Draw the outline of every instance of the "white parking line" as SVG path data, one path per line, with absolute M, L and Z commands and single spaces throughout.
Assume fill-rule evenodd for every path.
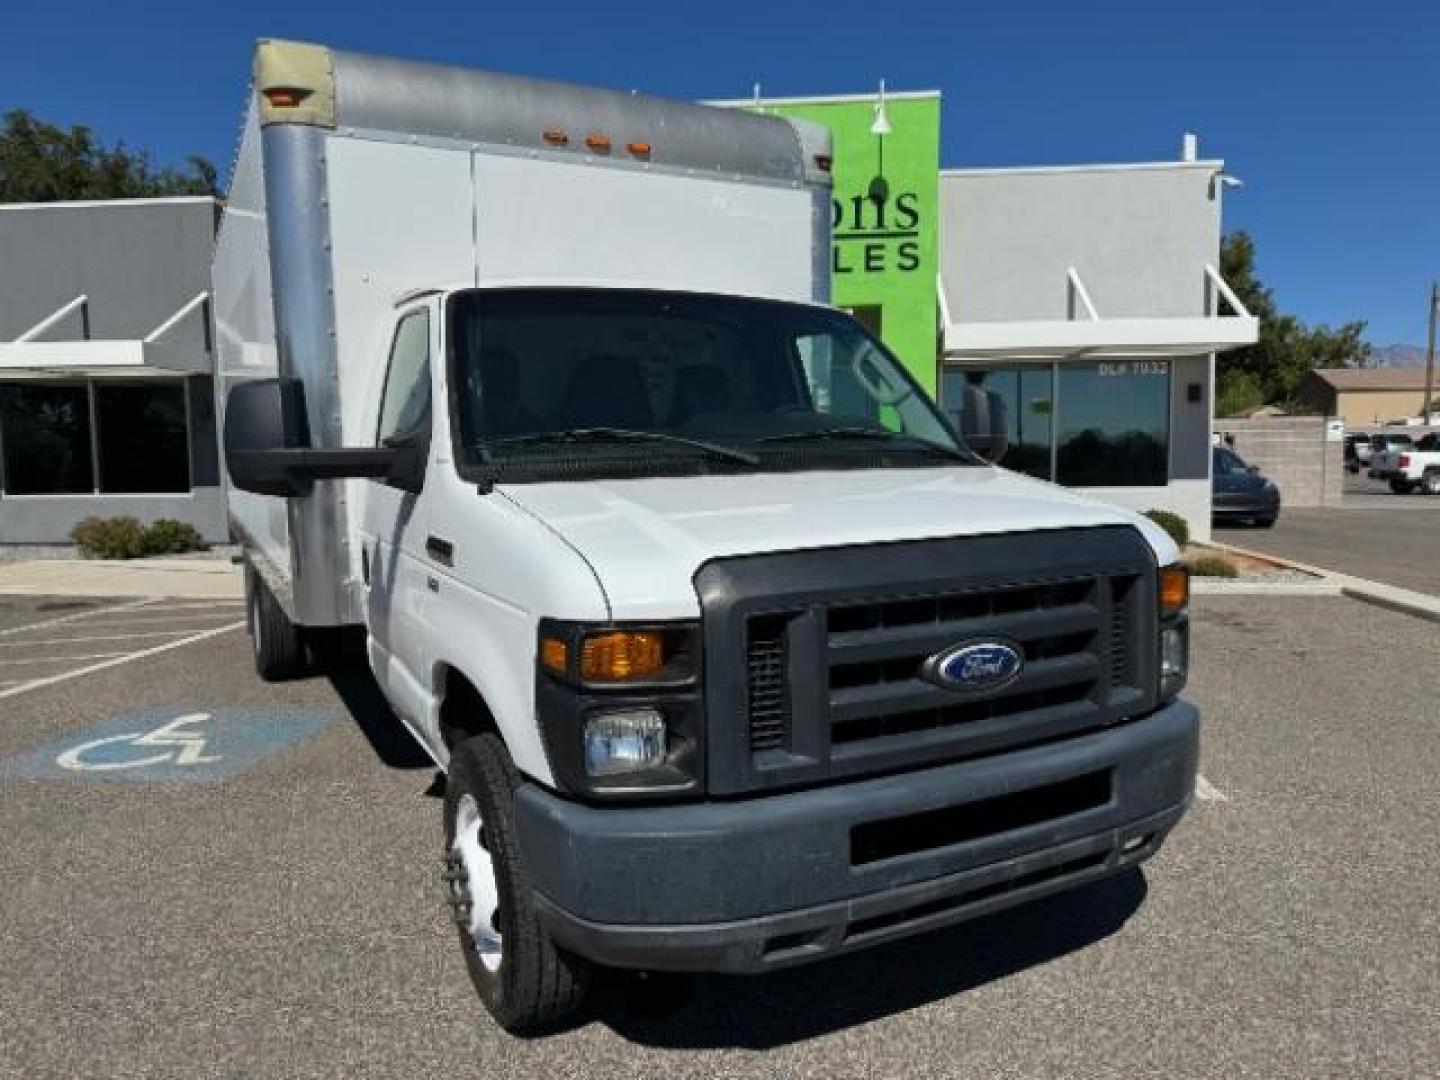
M 45 646 L 104 641 L 131 640 L 138 638 L 147 638 L 177 636 L 189 633 L 189 629 L 135 632 L 126 634 L 88 635 L 79 637 L 9 642 L 0 641 L 0 648 L 23 648 L 35 646 Z
M 1230 798 L 1208 781 L 1203 775 L 1197 774 L 1195 789 L 1195 795 L 1199 800 L 1209 802 L 1228 802 Z
M 183 615 L 157 614 L 152 616 L 148 613 L 130 616 L 118 621 L 99 620 L 86 624 L 89 626 L 111 628 L 127 626 L 153 626 L 158 624 L 209 621 L 220 619 L 232 618 L 238 613 L 234 611 L 224 611 L 205 614 Z
M 104 614 L 111 614 L 143 607 L 154 603 L 154 599 L 146 598 L 139 600 L 98 608 L 24 625 L 0 629 L 0 636 L 8 636 L 29 630 L 63 624 Z
M 68 656 L 52 656 L 32 658 L 0 658 L 0 665 L 48 663 L 56 663 L 85 660 L 101 659 L 124 655 L 126 652 L 106 652 Z
M 207 639 L 245 626 L 244 619 L 223 626 L 206 630 L 176 641 L 165 643 L 132 653 L 125 654 L 56 675 L 34 680 L 0 690 L 0 699 L 5 699 L 85 675 L 107 669 Z

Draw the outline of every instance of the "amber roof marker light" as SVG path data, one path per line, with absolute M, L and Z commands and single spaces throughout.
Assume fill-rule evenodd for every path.
M 584 141 L 587 148 L 596 153 L 609 153 L 613 144 L 609 136 L 600 132 L 594 132 L 586 136 Z

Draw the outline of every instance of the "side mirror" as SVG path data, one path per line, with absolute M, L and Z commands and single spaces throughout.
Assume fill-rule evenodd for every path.
M 996 462 L 1004 456 L 1009 446 L 1008 424 L 1004 399 L 999 393 L 974 385 L 966 384 L 957 414 L 961 435 L 968 446 L 987 461 Z
M 233 387 L 228 394 L 223 431 L 224 458 L 234 486 L 242 490 L 278 497 L 308 496 L 316 480 L 344 478 L 375 478 L 410 491 L 418 491 L 423 481 L 426 448 L 418 435 L 391 440 L 381 448 L 311 449 L 302 382 L 292 376 L 250 381 Z

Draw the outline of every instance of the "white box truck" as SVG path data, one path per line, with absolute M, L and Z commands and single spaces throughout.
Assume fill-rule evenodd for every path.
M 1198 712 L 1179 696 L 1186 679 L 1188 580 L 1168 537 L 1145 519 L 993 466 L 1005 442 L 996 398 L 973 386 L 955 423 L 942 416 L 883 344 L 827 301 L 831 189 L 829 136 L 810 124 L 647 97 L 267 40 L 257 48 L 254 86 L 213 267 L 233 527 L 244 544 L 254 661 L 265 679 L 297 673 L 315 627 L 363 626 L 373 673 L 397 715 L 445 772 L 445 875 L 468 968 L 487 1008 L 510 1030 L 545 1028 L 578 1005 L 595 964 L 645 970 L 761 972 L 869 946 L 1093 881 L 1149 858 L 1190 803 L 1197 760 Z

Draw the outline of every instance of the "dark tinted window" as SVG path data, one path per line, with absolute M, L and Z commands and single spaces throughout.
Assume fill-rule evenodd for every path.
M 934 449 L 957 447 L 933 406 L 890 354 L 853 319 L 823 308 L 751 299 L 635 290 L 519 289 L 458 294 L 450 303 L 448 336 L 455 363 L 462 459 L 472 465 L 486 455 L 502 463 L 525 457 L 531 463 L 577 454 L 571 444 L 546 438 L 556 433 L 613 429 L 673 437 L 584 444 L 586 463 L 618 458 L 667 464 L 696 453 L 677 440 L 702 440 L 757 456 L 756 467 L 802 468 L 817 460 L 843 458 L 858 467 L 885 455 L 914 457 L 919 463 L 955 461 Z
M 113 493 L 160 493 L 189 491 L 190 484 L 184 384 L 174 383 L 114 385 L 95 385 L 101 491 Z
M 0 438 L 3 442 L 5 492 L 11 495 L 90 492 L 94 489 L 91 458 L 91 437 L 88 393 L 85 386 L 25 384 L 0 385 Z
M 1058 365 L 1059 424 L 1056 481 L 1067 486 L 1164 486 L 1168 481 L 1170 386 L 1169 363 L 1162 360 L 1127 360 L 1085 365 Z
M 981 383 L 986 389 L 997 392 L 1004 402 L 1010 440 L 1006 454 L 998 462 L 1001 466 L 1045 480 L 1051 479 L 1053 435 L 1053 367 L 1048 364 L 998 367 L 983 371 Z M 977 372 L 949 369 L 943 375 L 942 400 L 948 403 L 959 402 L 964 383 Z

